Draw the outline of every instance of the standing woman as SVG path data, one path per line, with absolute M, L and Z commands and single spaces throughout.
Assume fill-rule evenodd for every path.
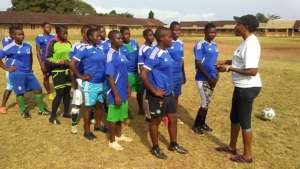
M 46 53 L 46 59 L 47 71 L 51 72 L 51 75 L 53 79 L 53 83 L 56 93 L 56 95 L 52 103 L 52 110 L 51 115 L 48 121 L 53 124 L 61 124 L 57 119 L 57 111 L 62 99 L 64 104 L 64 112 L 63 117 L 68 118 L 70 117 L 69 110 L 70 103 L 70 99 L 71 80 L 69 67 L 70 55 L 72 46 L 68 39 L 68 32 L 66 26 L 59 25 L 55 27 L 57 36 L 53 40 L 49 42 Z
M 232 79 L 234 87 L 232 102 L 232 106 L 230 115 L 231 123 L 231 134 L 229 146 L 220 147 L 215 150 L 228 153 L 236 155 L 230 158 L 232 161 L 242 163 L 252 163 L 252 154 L 251 150 L 252 142 L 251 117 L 253 102 L 260 92 L 262 85 L 258 69 L 261 51 L 260 43 L 254 33 L 259 25 L 259 23 L 254 15 L 246 15 L 239 18 L 236 18 L 237 22 L 235 29 L 235 34 L 242 37 L 244 41 L 241 44 L 234 53 L 233 60 L 219 61 L 218 66 L 219 71 L 224 72 L 232 72 Z M 244 151 L 243 155 L 237 155 L 237 150 L 236 145 L 240 129 L 242 129 L 242 134 L 244 146 Z
M 87 36 L 89 44 L 79 49 L 79 50 L 73 58 L 70 65 L 71 65 L 72 70 L 76 76 L 82 80 L 82 89 L 84 96 L 84 104 L 85 104 L 83 116 L 84 120 L 84 137 L 89 140 L 95 139 L 96 137 L 90 130 L 91 109 L 95 109 L 95 118 L 96 122 L 94 128 L 95 131 L 103 131 L 98 128 L 104 128 L 101 125 L 102 118 L 104 114 L 104 106 L 105 92 L 104 87 L 105 75 L 106 57 L 103 52 L 98 45 L 101 40 L 100 38 L 100 34 L 99 30 L 95 28 L 92 28 L 87 31 Z M 82 73 L 78 70 L 76 66 L 81 61 L 83 69 Z
M 116 30 L 110 31 L 108 36 L 111 42 L 111 47 L 108 52 L 107 57 L 106 74 L 109 87 L 107 94 L 108 102 L 108 109 L 107 120 L 109 123 L 109 147 L 119 151 L 125 149 L 117 142 L 120 141 L 131 142 L 133 138 L 126 137 L 122 132 L 122 122 L 128 118 L 128 95 L 130 92 L 130 88 L 128 80 L 127 64 L 127 60 L 126 56 L 121 53 L 120 48 L 122 47 L 123 43 L 122 37 L 120 32 Z
M 13 89 L 13 87 L 9 79 L 9 72 L 5 71 L 6 79 L 6 87 L 4 92 L 3 93 L 2 99 L 2 103 L 0 107 L 0 114 L 6 114 L 7 112 L 6 104 Z M 15 28 L 14 26 L 10 26 L 9 29 L 9 36 L 3 38 L 2 41 L 2 46 L 3 48 L 7 45 L 13 42 L 13 37 Z
M 172 93 L 173 86 L 172 85 L 172 59 L 170 55 L 167 50 L 171 45 L 172 39 L 171 32 L 169 29 L 161 27 L 157 29 L 155 33 L 155 37 L 157 41 L 157 46 L 153 48 L 150 55 L 146 57 L 141 74 L 144 85 L 147 90 L 147 99 L 149 103 L 149 108 L 151 117 L 149 125 L 149 131 L 153 147 L 152 146 L 151 152 L 154 156 L 160 159 L 167 159 L 167 157 L 161 150 L 158 145 L 159 127 L 163 117 L 168 117 L 168 129 L 170 140 L 169 150 L 182 154 L 186 154 L 189 152 L 177 143 L 177 125 L 176 102 L 174 97 Z
M 26 119 L 31 119 L 31 116 L 27 108 L 24 96 L 27 92 L 32 91 L 34 95 L 37 105 L 39 109 L 39 115 L 45 115 L 49 114 L 45 109 L 45 105 L 43 101 L 42 90 L 40 85 L 32 70 L 33 61 L 32 54 L 32 46 L 28 43 L 24 41 L 24 33 L 21 27 L 16 27 L 14 30 L 13 41 L 0 50 L 0 67 L 9 73 L 9 79 L 11 83 L 17 98 L 17 100 L 22 117 Z M 4 65 L 2 59 L 4 58 L 7 59 Z
M 51 92 L 49 80 L 50 74 L 49 72 L 48 74 L 45 66 L 45 59 L 46 61 L 45 55 L 48 42 L 55 37 L 55 35 L 51 33 L 52 27 L 51 29 L 51 24 L 47 22 L 44 22 L 42 25 L 43 33 L 38 35 L 35 39 L 36 47 L 37 58 L 41 68 L 43 75 L 43 84 L 49 99 L 49 100 L 53 100 L 54 98 L 53 94 Z
M 205 35 L 204 40 L 197 42 L 194 48 L 196 74 L 195 78 L 197 87 L 199 91 L 201 99 L 201 103 L 194 123 L 193 130 L 196 134 L 203 134 L 207 131 L 209 132 L 213 130 L 206 124 L 206 118 L 213 91 L 217 82 L 218 78 L 218 73 L 215 66 L 217 62 L 218 54 L 218 49 L 217 44 L 213 41 L 216 36 L 216 27 L 213 23 L 209 23 L 205 25 L 204 32 Z
M 181 28 L 179 23 L 176 21 L 175 21 L 170 24 L 170 29 L 172 33 L 172 39 L 173 37 L 172 43 L 170 48 L 168 48 L 168 51 L 173 60 L 172 68 L 173 92 L 174 96 L 175 95 L 176 104 L 178 107 L 178 99 L 179 97 L 182 93 L 182 85 L 185 84 L 186 80 L 184 65 L 184 48 L 183 43 L 179 38 L 181 32 Z M 181 124 L 183 124 L 183 122 L 178 117 L 178 122 Z

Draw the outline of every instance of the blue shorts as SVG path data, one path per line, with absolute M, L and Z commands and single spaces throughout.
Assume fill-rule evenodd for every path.
M 181 90 L 183 82 L 183 77 L 182 73 L 176 73 L 178 74 L 173 74 L 173 78 L 172 76 L 173 82 L 173 92 L 175 95 L 176 96 L 180 96 L 182 92 L 182 88 Z
M 82 81 L 82 89 L 84 97 L 85 106 L 94 106 L 97 102 L 104 103 L 105 97 L 105 93 L 106 93 L 104 89 L 104 84 L 102 83 L 91 83 L 87 81 Z
M 13 87 L 9 79 L 9 72 L 5 72 L 6 76 L 6 90 L 11 91 L 13 90 Z
M 41 87 L 38 81 L 32 72 L 28 73 L 20 72 L 13 72 L 9 73 L 9 79 L 13 87 L 13 89 L 16 95 L 20 95 L 25 93 L 29 91 L 37 90 L 41 90 Z

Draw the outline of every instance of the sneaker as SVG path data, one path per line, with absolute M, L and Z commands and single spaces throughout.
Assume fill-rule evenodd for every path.
M 180 154 L 187 154 L 188 152 L 188 150 L 187 150 L 181 146 L 176 143 L 177 144 L 173 144 L 172 146 L 172 143 L 169 147 L 170 152 L 171 151 L 175 151 Z
M 97 138 L 96 137 L 92 132 L 85 132 L 84 135 L 85 138 L 89 140 L 93 140 Z
M 53 101 L 55 97 L 56 96 L 52 93 L 48 94 L 48 99 L 51 101 Z
M 77 125 L 75 125 L 71 127 L 71 133 L 73 134 L 77 134 L 78 132 L 78 130 Z
M 46 116 L 50 114 L 50 112 L 46 110 L 42 111 L 39 111 L 38 114 L 44 116 Z
M 205 123 L 204 125 L 203 123 L 202 129 L 208 132 L 212 132 L 214 130 L 211 128 Z
M 94 118 L 93 119 L 92 118 L 90 122 L 92 123 L 90 124 L 95 124 L 96 122 Z
M 105 133 L 109 132 L 108 131 L 108 128 L 102 125 L 98 127 L 94 127 L 94 131 L 99 131 Z
M 60 125 L 61 124 L 59 120 L 56 118 L 49 118 L 49 122 L 54 125 Z
M 120 137 L 115 136 L 117 137 L 114 138 L 118 141 L 131 142 L 133 141 L 133 139 L 122 134 Z
M 23 114 L 22 112 L 22 117 L 27 120 L 31 119 L 31 114 L 30 116 L 29 112 L 24 112 Z
M 6 114 L 7 112 L 7 111 L 6 107 L 0 107 L 0 114 Z
M 163 153 L 159 147 L 153 147 L 151 150 L 151 154 L 160 159 L 165 160 L 167 159 L 167 156 Z
M 177 120 L 177 124 L 179 124 L 183 125 L 184 123 L 179 117 Z
M 201 127 L 193 127 L 192 129 L 194 133 L 195 133 L 199 135 L 203 135 L 205 132 L 205 130 Z
M 119 145 L 117 141 L 113 141 L 115 142 L 109 142 L 109 147 L 118 151 L 120 151 L 124 149 L 120 144 Z

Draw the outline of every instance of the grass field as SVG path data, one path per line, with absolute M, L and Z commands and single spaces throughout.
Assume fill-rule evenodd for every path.
M 300 107 L 299 103 L 300 93 L 300 39 L 268 38 L 260 38 L 262 47 L 262 58 L 260 64 L 260 72 L 264 87 L 254 105 L 252 123 L 253 121 L 254 138 L 253 147 L 254 161 L 251 165 L 236 164 L 228 160 L 230 156 L 217 152 L 213 149 L 221 144 L 228 143 L 230 126 L 229 115 L 233 87 L 231 83 L 230 74 L 222 74 L 214 94 L 208 117 L 208 122 L 214 129 L 213 133 L 200 137 L 191 132 L 191 128 L 199 103 L 199 99 L 194 80 L 194 61 L 192 53 L 193 46 L 198 38 L 192 38 L 184 37 L 186 55 L 185 60 L 187 76 L 187 83 L 183 88 L 183 94 L 180 100 L 178 114 L 185 124 L 178 127 L 178 142 L 182 144 L 191 152 L 187 155 L 178 155 L 167 150 L 168 140 L 167 128 L 161 125 L 160 130 L 160 146 L 169 157 L 167 161 L 156 160 L 149 152 L 150 142 L 147 130 L 147 126 L 142 116 L 137 115 L 137 108 L 135 98 L 130 98 L 130 108 L 134 117 L 123 131 L 134 139 L 133 143 L 124 144 L 125 150 L 121 152 L 117 152 L 108 148 L 107 136 L 101 133 L 96 133 L 98 140 L 93 142 L 88 141 L 83 138 L 82 121 L 80 123 L 80 132 L 76 135 L 70 134 L 70 121 L 60 118 L 63 125 L 53 126 L 48 123 L 48 118 L 37 115 L 37 108 L 31 110 L 32 120 L 28 121 L 22 119 L 14 106 L 15 96 L 10 97 L 9 103 L 10 107 L 7 115 L 0 115 L 0 169 L 24 168 L 28 169 L 47 168 L 75 169 L 104 168 L 172 168 L 176 169 L 185 168 L 189 169 L 196 168 L 223 169 L 246 169 L 250 168 L 261 169 L 300 169 Z M 230 58 L 234 50 L 240 42 L 241 38 L 229 37 L 221 37 L 216 39 L 219 46 L 220 59 Z M 273 121 L 262 121 L 257 116 L 264 107 L 272 107 L 278 113 Z M 1 69 L 0 93 L 1 97 L 5 86 L 4 73 Z M 35 73 L 41 82 L 42 77 L 38 64 L 35 59 L 34 68 Z M 242 153 L 242 142 L 240 137 L 238 147 Z M 27 100 L 32 104 L 33 100 L 29 95 Z M 50 100 L 45 99 L 50 109 Z

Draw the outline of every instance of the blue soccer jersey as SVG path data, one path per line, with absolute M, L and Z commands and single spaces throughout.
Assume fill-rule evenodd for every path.
M 104 53 L 107 55 L 108 52 L 111 47 L 111 41 L 109 40 L 104 40 L 106 41 L 101 41 L 100 47 L 101 45 L 102 48 Z
M 42 34 L 39 34 L 35 39 L 36 46 L 37 45 L 40 49 L 40 56 L 42 61 L 45 61 L 46 59 L 45 55 L 47 47 L 49 41 L 55 37 L 55 35 L 53 34 L 46 35 Z
M 127 100 L 128 96 L 127 90 L 128 84 L 128 74 L 127 67 L 126 62 L 127 64 L 127 58 L 119 51 L 117 51 L 112 48 L 111 47 L 107 55 L 106 75 L 112 76 L 114 80 L 116 87 L 121 98 L 122 102 L 124 102 Z M 109 86 L 108 95 L 108 100 L 109 104 L 115 104 L 114 97 L 114 95 Z
M 92 79 L 88 82 L 95 83 L 103 83 L 105 80 L 106 61 L 106 57 L 102 50 L 98 45 L 97 47 L 90 45 L 86 45 L 88 46 L 82 47 L 80 48 L 73 58 L 80 62 L 81 64 L 82 62 L 83 74 L 87 74 L 91 76 Z
M 2 44 L 3 48 L 7 45 L 11 43 L 12 41 L 13 43 L 13 39 L 9 36 L 8 37 L 4 37 L 2 40 Z
M 6 57 L 7 61 L 6 60 L 5 66 L 9 67 L 10 66 L 15 66 L 16 68 L 16 72 L 23 72 L 25 73 L 32 72 L 32 48 L 30 44 L 26 42 L 24 42 L 20 45 L 16 44 L 15 42 L 11 42 L 11 43 L 7 45 L 2 49 L 0 51 L 0 59 L 2 59 Z
M 168 48 L 168 51 L 172 58 L 174 63 L 172 65 L 172 71 L 174 75 L 178 74 L 182 74 L 182 62 L 184 58 L 184 51 L 183 42 L 179 39 L 175 40 L 177 41 L 173 40 L 170 48 Z
M 83 48 L 89 44 L 82 42 L 77 42 L 75 43 L 74 43 L 71 50 L 70 59 L 72 60 L 76 55 L 80 48 Z M 76 66 L 78 70 L 80 73 L 81 74 L 83 74 L 84 73 L 83 66 L 82 62 L 78 62 Z
M 126 44 L 125 42 L 121 48 L 121 53 L 126 56 L 127 60 L 127 66 L 128 72 L 132 73 L 136 73 L 137 72 L 138 58 L 138 52 L 139 48 L 137 42 L 134 40 L 130 40 L 130 42 Z
M 143 44 L 139 49 L 138 61 L 138 65 L 143 65 L 146 57 L 150 54 L 151 50 L 154 46 L 155 45 L 149 46 L 145 44 Z
M 149 70 L 150 72 L 148 75 L 151 84 L 156 88 L 165 90 L 165 96 L 168 96 L 172 94 L 173 87 L 172 82 L 172 66 L 173 62 L 171 57 L 167 50 L 163 50 L 158 48 L 159 47 L 154 47 L 151 52 L 151 53 L 145 60 L 143 67 Z
M 217 77 L 217 73 L 216 66 L 218 55 L 218 50 L 217 45 L 214 41 L 210 43 L 204 40 L 202 40 L 197 43 L 194 48 L 194 52 L 195 60 L 203 62 L 202 63 L 202 64 L 207 72 L 210 76 L 211 78 L 216 79 Z M 195 80 L 200 81 L 205 81 L 207 80 L 202 73 L 198 70 L 196 72 Z

